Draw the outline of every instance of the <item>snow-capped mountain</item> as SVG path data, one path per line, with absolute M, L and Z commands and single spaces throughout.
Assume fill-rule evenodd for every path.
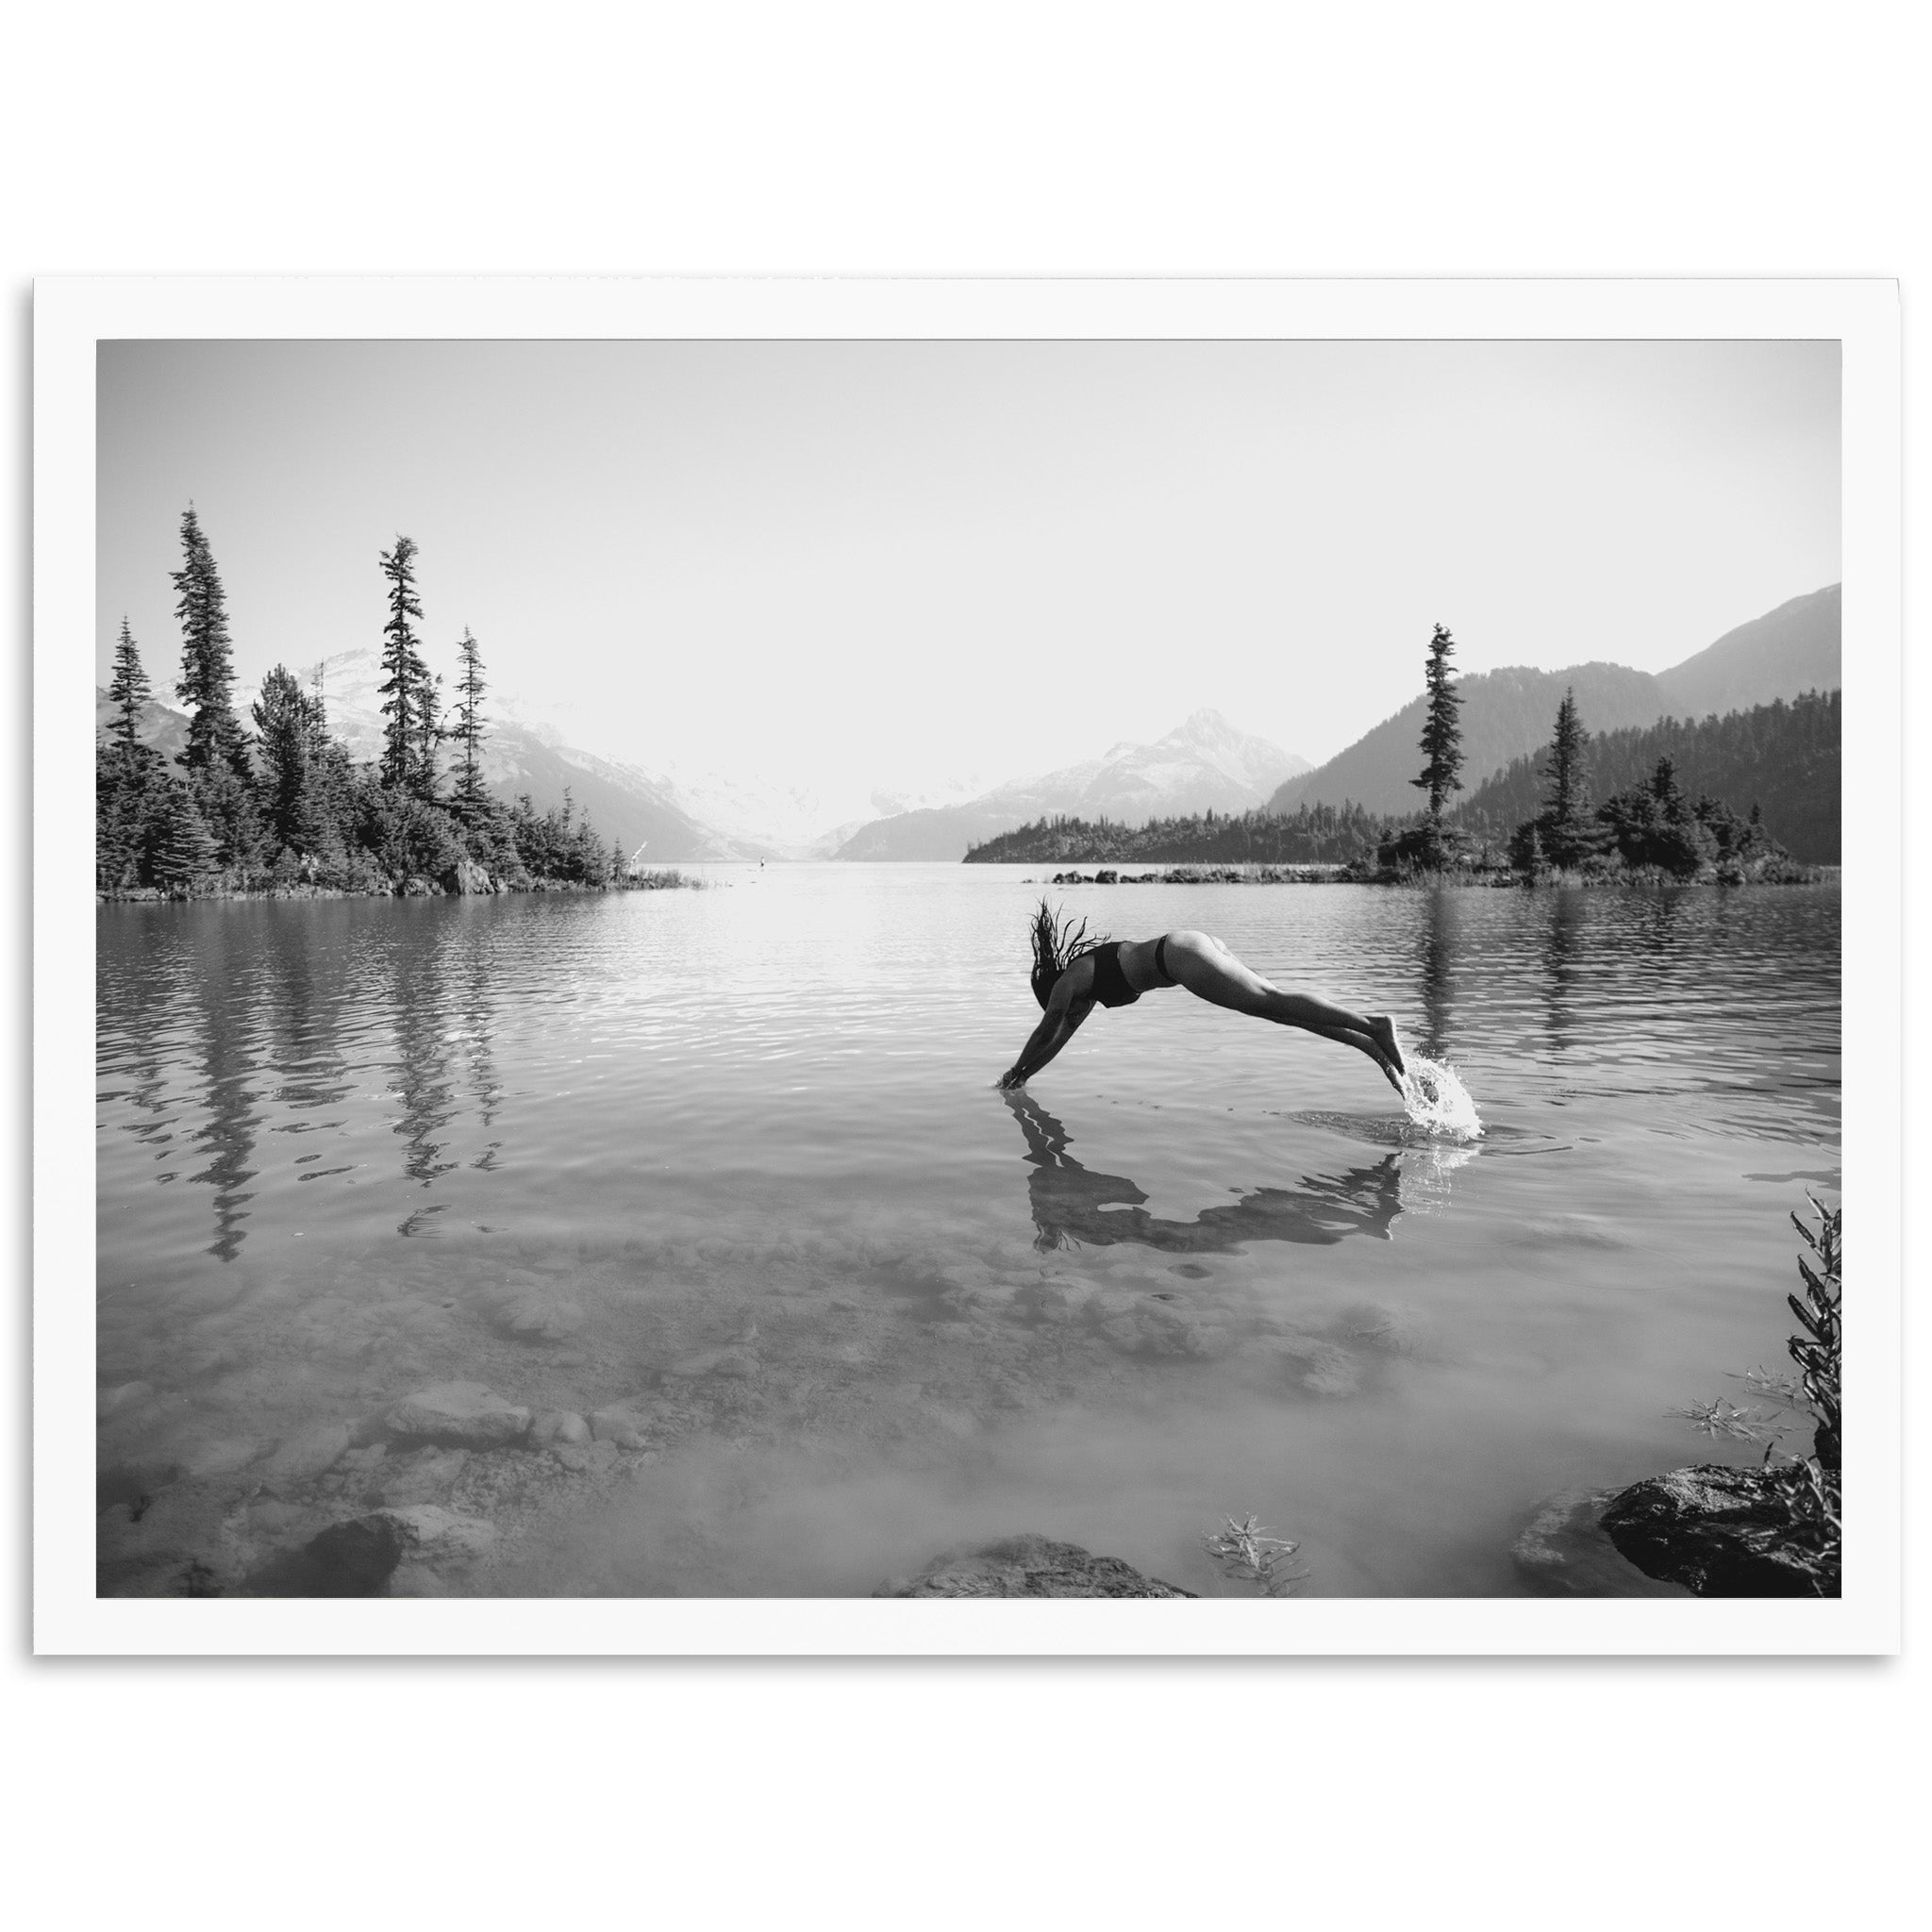
M 1139 824 L 1155 817 L 1182 816 L 1208 811 L 1237 812 L 1258 807 L 1281 782 L 1310 768 L 1307 760 L 1257 737 L 1240 732 L 1216 711 L 1203 708 L 1154 744 L 1117 743 L 1100 758 L 1035 777 L 1008 782 L 956 807 L 908 810 L 871 821 L 845 841 L 836 856 L 855 859 L 962 858 L 969 843 L 1043 817 L 1065 814 Z

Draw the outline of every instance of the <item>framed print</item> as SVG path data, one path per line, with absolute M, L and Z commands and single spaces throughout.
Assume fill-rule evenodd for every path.
M 1852 1653 L 1897 1645 L 1899 1074 L 1890 1054 L 1841 1055 L 1844 1011 L 1899 1022 L 1898 302 L 1884 282 L 44 281 L 36 293 L 36 1646 L 50 1653 Z

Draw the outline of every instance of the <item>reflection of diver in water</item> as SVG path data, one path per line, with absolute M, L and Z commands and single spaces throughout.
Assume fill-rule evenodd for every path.
M 1089 1171 L 1066 1154 L 1070 1137 L 1064 1125 L 1024 1094 L 1009 1092 L 1006 1097 L 1027 1141 L 1029 1203 L 1037 1232 L 1034 1244 L 1041 1253 L 1078 1242 L 1098 1247 L 1129 1241 L 1165 1252 L 1228 1252 L 1251 1241 L 1281 1241 L 1306 1244 L 1333 1244 L 1355 1233 L 1389 1239 L 1393 1222 L 1402 1211 L 1400 1158 L 1393 1152 L 1373 1166 L 1350 1170 L 1338 1176 L 1305 1176 L 1299 1190 L 1261 1189 L 1232 1204 L 1210 1207 L 1189 1223 L 1157 1219 L 1141 1206 L 1148 1196 L 1128 1178 Z

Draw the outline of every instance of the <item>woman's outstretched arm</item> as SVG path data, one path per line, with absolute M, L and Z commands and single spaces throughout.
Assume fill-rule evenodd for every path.
M 1050 995 L 1047 1009 L 1023 1048 L 1013 1066 L 997 1082 L 1002 1090 L 1017 1089 L 1052 1060 L 1074 1035 L 1092 1009 L 1092 1000 L 1061 998 Z

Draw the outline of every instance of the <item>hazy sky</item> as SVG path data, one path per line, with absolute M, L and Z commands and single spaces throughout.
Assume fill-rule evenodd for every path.
M 1159 736 L 1204 705 L 1319 763 L 1415 694 L 1433 622 L 1452 626 L 1464 670 L 1607 659 L 1661 670 L 1749 618 L 1840 577 L 1839 355 L 1836 343 L 104 343 L 99 356 L 98 678 L 125 611 L 160 695 L 170 698 L 180 649 L 171 586 L 181 508 L 192 498 L 226 585 L 239 674 L 251 689 L 268 667 L 379 644 L 385 611 L 376 555 L 401 531 L 416 539 L 431 667 L 452 671 L 456 637 L 473 628 L 492 682 L 551 712 L 575 743 L 613 757 L 899 785 L 966 769 L 1016 776 Z

